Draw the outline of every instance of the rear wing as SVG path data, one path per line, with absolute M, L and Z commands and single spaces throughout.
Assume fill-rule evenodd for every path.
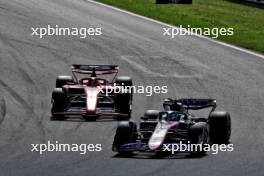
M 212 110 L 210 111 L 214 111 L 217 105 L 215 99 L 199 99 L 201 98 L 190 99 L 186 98 L 182 99 L 172 99 L 168 98 L 166 99 L 165 99 L 163 104 L 164 108 L 169 106 L 171 110 L 175 109 L 176 105 L 178 107 L 180 106 L 186 108 L 188 110 L 198 110 L 208 108 L 210 108 L 211 106 Z
M 117 65 L 79 65 L 75 64 L 73 65 L 72 66 L 72 72 L 87 74 L 91 74 L 95 72 L 96 74 L 100 75 L 105 74 L 109 74 L 118 73 L 118 69 L 119 69 Z

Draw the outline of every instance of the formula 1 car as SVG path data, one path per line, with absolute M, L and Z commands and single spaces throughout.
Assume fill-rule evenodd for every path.
M 68 117 L 80 116 L 87 120 L 95 120 L 99 117 L 110 117 L 118 119 L 129 119 L 131 115 L 132 96 L 132 92 L 124 91 L 127 86 L 132 86 L 132 79 L 129 77 L 117 77 L 118 71 L 118 65 L 72 65 L 72 76 L 58 76 L 56 80 L 56 87 L 52 93 L 52 102 L 51 113 L 53 119 L 64 119 Z M 106 77 L 111 75 L 112 79 L 106 78 Z
M 200 145 L 209 144 L 228 144 L 231 133 L 231 119 L 229 113 L 220 111 L 215 111 L 216 107 L 216 100 L 212 99 L 165 99 L 163 105 L 165 111 L 151 110 L 147 110 L 141 120 L 138 128 L 136 123 L 132 121 L 126 121 L 120 122 L 117 128 L 112 148 L 115 151 L 121 154 L 130 154 L 135 151 L 154 152 L 165 151 L 164 147 L 170 144 L 177 145 L 180 143 L 189 144 L 202 144 Z M 210 115 L 206 118 L 197 117 L 189 112 L 191 110 L 197 110 L 207 108 L 211 107 Z M 206 152 L 202 148 L 191 152 L 187 150 L 186 152 L 193 154 L 205 154 Z

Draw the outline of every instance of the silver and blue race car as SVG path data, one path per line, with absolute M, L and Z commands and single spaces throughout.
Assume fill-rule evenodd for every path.
M 163 103 L 164 111 L 152 110 L 147 110 L 138 125 L 132 121 L 121 121 L 118 125 L 114 139 L 112 150 L 121 154 L 130 154 L 134 152 L 152 152 L 167 151 L 164 149 L 173 146 L 180 144 L 198 144 L 202 145 L 207 144 L 227 144 L 229 141 L 231 133 L 231 120 L 229 112 L 215 111 L 216 107 L 216 99 L 174 99 L 166 98 Z M 199 117 L 191 113 L 190 111 L 204 109 L 206 108 L 211 108 L 208 117 Z M 202 147 L 201 149 L 194 151 L 184 151 L 193 154 L 206 154 Z

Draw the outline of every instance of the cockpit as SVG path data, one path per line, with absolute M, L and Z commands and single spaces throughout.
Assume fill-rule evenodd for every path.
M 94 77 L 90 77 L 92 78 L 84 78 L 80 80 L 80 83 L 84 85 L 91 86 L 91 87 L 105 85 L 108 83 L 105 79 Z
M 159 114 L 159 118 L 160 120 L 171 121 L 185 121 L 187 119 L 187 115 L 184 113 L 175 111 L 169 112 L 170 111 L 166 112 L 160 112 Z

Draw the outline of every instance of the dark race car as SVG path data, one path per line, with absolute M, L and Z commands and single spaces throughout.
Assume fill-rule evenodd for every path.
M 82 117 L 87 120 L 96 120 L 98 116 L 105 117 L 110 117 L 118 119 L 129 119 L 131 115 L 132 96 L 132 92 L 125 91 L 127 86 L 132 86 L 132 79 L 129 77 L 117 77 L 118 71 L 118 65 L 72 65 L 72 76 L 58 76 L 56 80 L 56 87 L 52 93 L 52 104 L 51 113 L 53 119 L 64 119 L 68 117 L 76 117 L 74 116 Z
M 122 154 L 130 154 L 135 151 L 143 151 L 148 152 L 165 151 L 163 146 L 169 146 L 169 144 L 178 145 L 179 143 L 188 144 L 202 144 L 200 145 L 209 144 L 228 144 L 231 133 L 231 121 L 229 113 L 220 111 L 215 111 L 216 107 L 216 100 L 212 99 L 180 99 L 176 100 L 170 99 L 165 99 L 163 104 L 164 108 L 164 111 L 151 110 L 147 110 L 141 120 L 138 126 L 135 122 L 127 121 L 120 122 L 117 128 L 112 148 L 113 150 Z M 208 117 L 198 117 L 190 113 L 189 110 L 197 110 L 207 108 L 212 108 Z M 206 152 L 202 148 L 191 152 L 187 150 L 186 152 L 193 154 L 205 154 Z

